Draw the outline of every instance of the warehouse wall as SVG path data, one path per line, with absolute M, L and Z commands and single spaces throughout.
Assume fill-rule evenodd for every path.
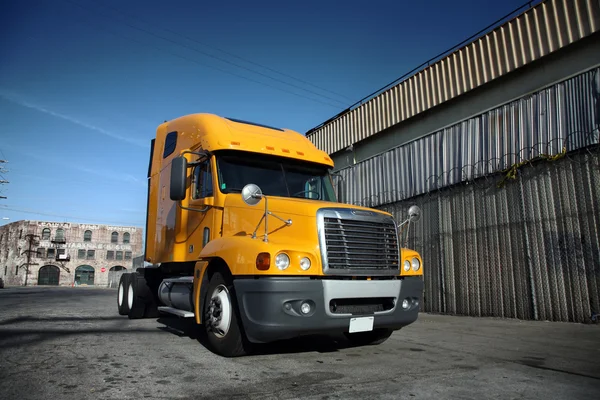
M 375 206 L 410 198 L 433 190 L 506 169 L 514 164 L 531 160 L 542 155 L 557 155 L 565 149 L 571 151 L 588 144 L 598 143 L 597 126 L 600 120 L 600 104 L 598 99 L 600 90 L 600 68 L 595 68 L 566 80 L 447 127 L 422 138 L 392 149 L 339 171 L 344 181 L 343 200 L 348 203 Z
M 424 260 L 425 299 L 423 307 L 424 311 L 476 316 L 488 316 L 557 321 L 588 322 L 600 318 L 600 176 L 600 148 L 593 146 L 553 161 L 546 160 L 522 167 L 516 179 L 506 181 L 498 187 L 505 175 L 487 176 L 400 202 L 379 207 L 393 214 L 399 219 L 405 219 L 409 205 L 416 204 L 422 208 L 423 218 L 409 229 L 408 245 L 420 251 Z
M 598 143 L 600 116 L 600 67 L 594 69 L 441 130 L 340 171 L 344 179 L 345 202 L 381 208 L 390 211 L 401 221 L 412 203 L 423 208 L 423 218 L 411 228 L 408 245 L 423 253 L 425 268 L 426 297 L 423 306 L 425 311 L 477 316 L 491 316 L 578 322 L 590 322 L 600 311 L 600 150 Z

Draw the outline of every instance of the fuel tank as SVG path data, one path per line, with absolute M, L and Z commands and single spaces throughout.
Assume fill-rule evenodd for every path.
M 193 277 L 189 277 L 173 278 L 169 278 L 162 281 L 158 289 L 158 294 L 162 303 L 169 307 L 192 312 L 193 310 Z

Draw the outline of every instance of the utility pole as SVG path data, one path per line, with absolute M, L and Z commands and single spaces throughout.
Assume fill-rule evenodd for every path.
M 21 253 L 21 255 L 26 254 L 27 254 L 27 262 L 25 263 L 26 267 L 26 273 L 24 286 L 27 286 L 30 265 L 38 265 L 38 263 L 32 263 L 31 260 L 31 253 L 36 253 L 37 255 L 37 250 L 32 250 L 32 246 L 35 244 L 36 245 L 40 243 L 35 239 L 39 237 L 39 236 L 40 235 L 29 234 L 25 235 L 25 236 L 28 243 L 28 249 Z
M 6 184 L 11 183 L 7 180 L 6 180 L 2 174 L 8 172 L 2 165 L 3 164 L 9 162 L 0 158 L 0 185 L 2 184 Z M 0 199 L 5 199 L 8 197 L 4 196 L 0 196 Z

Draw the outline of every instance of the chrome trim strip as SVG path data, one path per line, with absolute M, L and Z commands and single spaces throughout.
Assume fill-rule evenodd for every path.
M 329 304 L 332 299 L 365 298 L 390 297 L 394 298 L 394 307 L 390 310 L 374 312 L 373 315 L 380 315 L 389 314 L 394 312 L 398 304 L 402 282 L 401 280 L 361 280 L 357 281 L 351 280 L 322 280 L 323 288 L 325 312 L 331 317 L 345 317 L 353 315 L 349 313 L 340 314 L 331 312 L 329 308 Z

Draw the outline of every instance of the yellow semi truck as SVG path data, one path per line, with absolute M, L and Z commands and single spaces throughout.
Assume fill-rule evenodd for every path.
M 333 161 L 326 153 L 318 149 L 304 136 L 297 132 L 210 114 L 191 114 L 160 124 L 151 145 L 145 247 L 145 260 L 150 266 L 122 275 L 117 292 L 118 312 L 132 319 L 157 316 L 162 312 L 193 319 L 205 332 L 212 351 L 226 357 L 245 355 L 254 343 L 264 343 L 310 334 L 344 333 L 351 342 L 359 345 L 382 343 L 396 330 L 416 321 L 423 289 L 421 256 L 415 251 L 401 246 L 402 231 L 419 217 L 418 207 L 411 207 L 408 218 L 399 226 L 389 213 L 338 202 L 332 176 Z

